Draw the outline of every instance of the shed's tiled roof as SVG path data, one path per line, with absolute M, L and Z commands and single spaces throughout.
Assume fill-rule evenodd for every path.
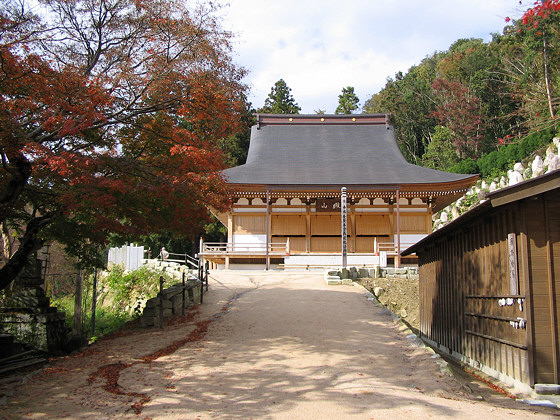
M 392 127 L 386 124 L 338 123 L 333 119 L 325 125 L 304 124 L 303 116 L 299 125 L 296 117 L 293 124 L 264 124 L 252 127 L 250 146 L 246 164 L 228 169 L 224 173 L 229 184 L 290 185 L 391 185 L 441 183 L 463 180 L 474 176 L 443 172 L 411 164 L 406 161 L 398 147 Z

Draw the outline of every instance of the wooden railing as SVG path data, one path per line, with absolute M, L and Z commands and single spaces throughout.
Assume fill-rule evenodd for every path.
M 208 242 L 203 242 L 201 254 L 210 255 L 237 254 L 247 254 L 266 255 L 266 244 L 244 243 L 209 242 Z M 290 251 L 289 242 L 285 243 L 269 243 L 268 255 L 289 255 Z M 394 256 L 398 254 L 397 244 L 392 242 L 378 242 L 373 252 L 378 253 L 383 251 L 387 252 L 387 256 Z M 401 242 L 400 250 L 402 251 L 413 245 L 413 243 L 405 242 Z
M 260 254 L 265 255 L 267 251 L 266 244 L 244 243 L 207 242 L 204 242 L 202 248 L 202 254 L 210 255 L 213 254 L 219 255 L 220 254 L 228 254 L 232 253 L 237 254 Z M 286 255 L 289 251 L 288 245 L 284 243 L 268 243 L 268 253 L 271 255 Z
M 378 241 L 375 251 L 377 253 L 383 251 L 387 252 L 387 255 L 393 256 L 398 255 L 398 248 L 397 243 L 389 242 L 385 242 L 379 243 Z M 401 242 L 400 246 L 400 250 L 401 252 L 405 250 L 409 247 L 413 245 L 415 243 L 409 242 Z

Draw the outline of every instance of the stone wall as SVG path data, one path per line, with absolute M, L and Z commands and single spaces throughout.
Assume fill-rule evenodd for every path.
M 40 287 L 26 287 L 7 299 L 5 305 L 0 312 L 0 331 L 12 335 L 18 341 L 32 348 L 50 353 L 58 353 L 64 351 L 68 343 L 68 331 L 65 324 L 65 313 L 58 311 L 56 307 L 51 307 L 49 298 L 45 296 L 44 290 Z
M 545 159 L 538 155 L 524 163 L 520 162 L 515 163 L 505 175 L 491 179 L 479 180 L 472 188 L 467 191 L 466 195 L 460 198 L 455 202 L 448 206 L 440 212 L 433 215 L 433 229 L 436 230 L 444 226 L 475 206 L 479 203 L 484 201 L 487 193 L 493 192 L 502 188 L 514 185 L 526 180 L 560 169 L 560 137 L 555 137 L 544 153 Z
M 185 310 L 195 304 L 200 303 L 201 297 L 201 282 L 194 278 L 190 278 L 186 283 L 183 289 L 183 284 L 176 284 L 168 288 L 163 290 L 163 318 L 165 319 L 175 315 L 181 315 L 183 310 L 183 299 L 185 300 L 184 304 Z M 156 326 L 160 324 L 160 303 L 162 300 L 158 293 L 158 296 L 150 299 L 147 301 L 141 317 L 141 326 Z

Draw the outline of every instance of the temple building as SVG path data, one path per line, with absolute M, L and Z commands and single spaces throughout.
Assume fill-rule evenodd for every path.
M 200 255 L 215 266 L 228 269 L 256 264 L 267 267 L 315 267 L 341 265 L 342 246 L 346 246 L 348 265 L 363 266 L 416 263 L 415 255 L 400 261 L 400 252 L 432 232 L 431 216 L 464 194 L 474 183 L 479 176 L 448 173 L 407 163 L 399 148 L 387 114 L 331 115 L 286 115 L 258 114 L 256 125 L 252 127 L 247 163 L 224 171 L 224 175 L 232 190 L 233 206 L 230 212 L 215 214 L 228 229 L 228 243 L 202 243 Z M 347 202 L 344 223 L 341 212 L 341 190 L 346 189 Z M 342 240 L 342 230 L 347 231 L 347 241 Z

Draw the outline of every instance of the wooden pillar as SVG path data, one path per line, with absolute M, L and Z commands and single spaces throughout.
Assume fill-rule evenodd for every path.
M 228 238 L 226 246 L 225 267 L 226 271 L 227 270 L 229 269 L 230 259 L 228 253 L 230 249 L 233 250 L 233 237 L 234 233 L 233 232 L 234 228 L 233 217 L 233 211 L 228 213 Z
M 309 199 L 306 202 L 306 253 L 310 253 L 311 249 L 311 205 Z
M 270 243 L 270 193 L 268 189 L 267 188 L 266 195 L 266 219 L 265 223 L 266 229 L 266 270 L 269 270 L 270 266 L 270 257 L 269 253 Z
M 349 205 L 350 215 L 349 221 L 350 227 L 350 235 L 349 252 L 351 253 L 355 253 L 356 251 L 356 229 L 355 208 L 355 204 L 354 197 L 352 197 L 350 201 L 350 207 Z
M 400 258 L 401 260 L 400 254 L 401 250 L 400 237 L 400 202 L 399 204 L 400 198 L 400 191 L 398 188 L 396 191 L 396 208 L 397 212 L 396 215 L 397 221 L 396 219 L 397 231 L 397 246 L 396 250 L 397 254 L 395 258 L 395 268 L 399 268 L 400 266 Z

